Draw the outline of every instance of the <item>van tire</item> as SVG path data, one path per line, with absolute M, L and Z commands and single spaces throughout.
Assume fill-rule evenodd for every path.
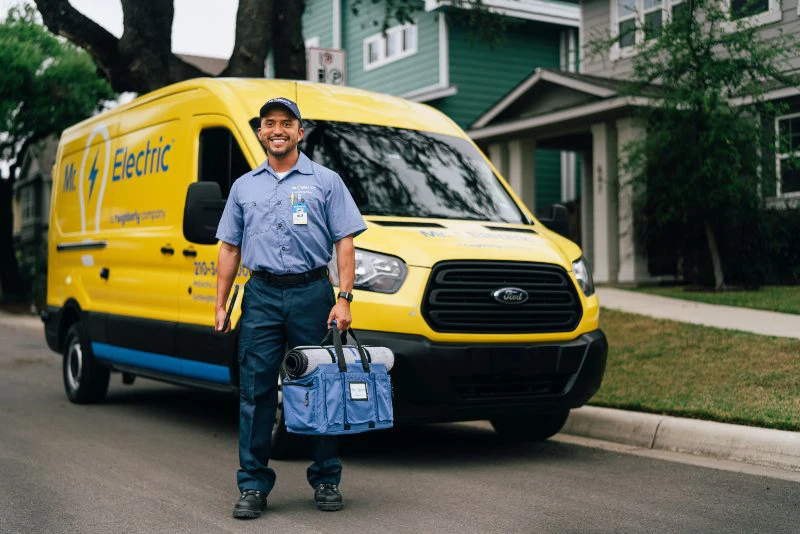
M 110 369 L 97 363 L 92 352 L 88 336 L 80 323 L 74 323 L 67 331 L 66 340 L 63 351 L 63 360 L 62 373 L 66 395 L 72 403 L 84 404 L 101 402 L 105 398 L 109 385 Z
M 278 460 L 298 459 L 307 457 L 309 449 L 309 440 L 307 436 L 289 433 L 286 428 L 283 409 L 282 382 L 282 377 L 279 377 L 278 386 L 279 391 L 278 398 L 278 404 L 272 432 L 270 454 L 270 458 Z
M 491 423 L 497 433 L 502 437 L 513 441 L 532 442 L 546 440 L 559 432 L 563 427 L 569 414 L 569 409 L 558 412 L 547 414 L 537 414 L 528 416 L 500 417 L 491 419 Z

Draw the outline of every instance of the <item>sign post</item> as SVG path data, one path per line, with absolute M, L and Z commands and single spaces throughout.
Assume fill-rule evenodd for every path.
M 307 51 L 307 80 L 315 82 L 342 86 L 346 85 L 346 72 L 345 51 L 340 49 L 310 48 Z

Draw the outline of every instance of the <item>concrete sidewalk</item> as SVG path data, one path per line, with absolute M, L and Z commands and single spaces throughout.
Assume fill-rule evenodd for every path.
M 597 289 L 601 306 L 605 308 L 638 314 L 662 319 L 666 319 L 714 327 L 748 332 L 763 335 L 800 339 L 800 315 L 782 313 L 719 305 L 708 304 L 647 294 L 639 292 L 606 287 L 602 287 Z
M 800 472 L 800 433 L 652 414 L 589 406 L 572 410 L 562 433 L 650 449 L 686 453 Z

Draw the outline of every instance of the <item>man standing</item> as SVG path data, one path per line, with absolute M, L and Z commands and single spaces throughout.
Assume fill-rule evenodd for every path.
M 233 183 L 216 235 L 222 244 L 219 252 L 216 307 L 216 330 L 221 331 L 226 314 L 226 303 L 240 261 L 253 272 L 244 289 L 239 343 L 240 395 L 239 451 L 240 465 L 237 480 L 241 494 L 233 509 L 233 517 L 242 519 L 259 517 L 266 509 L 266 497 L 274 485 L 276 473 L 268 466 L 272 432 L 277 407 L 279 370 L 286 346 L 317 345 L 335 318 L 339 330 L 347 329 L 352 321 L 350 312 L 355 266 L 353 238 L 365 230 L 366 226 L 356 205 L 341 179 L 336 173 L 313 162 L 297 148 L 304 135 L 298 105 L 285 98 L 273 98 L 261 108 L 258 135 L 269 156 L 265 162 Z M 308 481 L 314 489 L 317 509 L 329 511 L 341 510 L 344 502 L 338 488 L 341 476 L 341 464 L 337 456 L 336 437 L 314 437 L 312 445 L 314 462 L 307 470 Z M 341 291 L 335 299 L 326 268 L 335 244 Z

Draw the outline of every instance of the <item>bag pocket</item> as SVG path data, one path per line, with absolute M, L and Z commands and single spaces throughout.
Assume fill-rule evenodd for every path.
M 374 380 L 370 374 L 364 373 L 346 373 L 344 394 L 345 402 L 345 422 L 352 425 L 363 424 L 376 421 L 375 387 Z
M 318 405 L 317 400 L 318 390 L 315 386 L 316 381 L 308 384 L 284 383 L 282 389 L 283 397 L 284 415 L 286 426 L 289 431 L 301 431 L 316 430 L 318 426 L 317 407 Z
M 325 394 L 325 406 L 327 426 L 339 425 L 343 424 L 344 418 L 343 375 L 337 372 L 323 375 Z
M 393 413 L 392 392 L 391 377 L 387 374 L 375 374 L 375 380 L 376 392 L 377 414 L 379 422 L 389 422 L 393 421 Z

